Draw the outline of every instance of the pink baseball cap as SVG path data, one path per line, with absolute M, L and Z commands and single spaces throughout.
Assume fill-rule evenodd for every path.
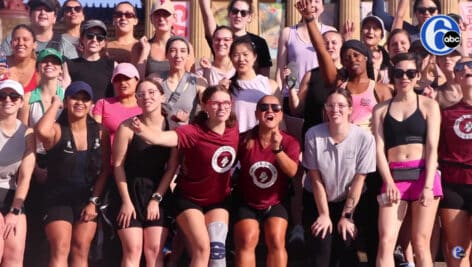
M 140 78 L 139 73 L 135 66 L 134 65 L 130 63 L 124 62 L 125 63 L 120 63 L 115 67 L 112 75 L 111 82 L 113 83 L 114 78 L 118 75 L 120 75 L 120 74 L 130 78 L 136 78 L 138 81 Z

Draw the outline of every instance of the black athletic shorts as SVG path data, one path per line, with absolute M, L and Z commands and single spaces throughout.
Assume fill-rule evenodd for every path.
M 439 207 L 445 209 L 455 209 L 467 211 L 470 214 L 472 214 L 472 185 L 464 184 L 458 184 L 443 182 L 443 198 L 440 203 Z

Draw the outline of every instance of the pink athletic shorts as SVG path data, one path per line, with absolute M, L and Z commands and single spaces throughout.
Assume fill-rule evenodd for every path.
M 410 201 L 415 201 L 420 199 L 422 191 L 424 187 L 425 183 L 425 170 L 423 169 L 420 173 L 418 180 L 406 181 L 396 181 L 395 184 L 400 192 L 400 196 L 401 200 Z M 422 159 L 423 160 L 416 160 L 401 162 L 390 162 L 389 166 L 391 170 L 395 169 L 414 168 L 424 168 L 426 162 Z M 433 193 L 435 197 L 442 197 L 443 195 L 441 183 L 441 176 L 440 171 L 436 170 L 434 178 L 433 187 Z M 386 191 L 385 184 L 383 184 L 381 191 L 383 193 Z

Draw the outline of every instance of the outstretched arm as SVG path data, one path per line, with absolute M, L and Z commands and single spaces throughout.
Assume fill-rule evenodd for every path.
M 138 117 L 134 117 L 132 120 L 131 127 L 133 129 L 134 133 L 140 136 L 146 141 L 152 144 L 170 147 L 176 147 L 178 144 L 178 134 L 174 131 L 154 131 L 142 123 Z
M 390 31 L 394 30 L 395 29 L 402 29 L 403 27 L 404 20 L 407 10 L 409 2 L 410 1 L 404 0 L 400 0 L 398 4 L 396 14 L 393 20 L 393 22 Z

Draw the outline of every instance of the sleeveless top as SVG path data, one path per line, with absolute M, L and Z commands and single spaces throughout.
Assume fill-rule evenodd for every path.
M 236 90 L 232 95 L 232 99 L 233 103 L 232 108 L 238 120 L 239 128 L 239 133 L 245 132 L 250 129 L 257 125 L 257 120 L 255 116 L 256 107 L 257 103 L 263 96 L 272 94 L 271 86 L 267 77 L 262 75 L 257 75 L 255 79 L 249 80 L 236 80 L 241 90 Z
M 419 97 L 417 94 L 417 109 L 407 118 L 402 121 L 398 121 L 390 115 L 390 109 L 393 99 L 390 100 L 388 107 L 387 112 L 385 116 L 383 126 L 385 145 L 385 150 L 401 145 L 416 143 L 425 144 L 426 140 L 427 125 L 426 120 L 421 112 L 419 108 Z
M 375 96 L 375 82 L 372 80 L 370 80 L 369 86 L 363 93 L 357 94 L 352 94 L 353 105 L 353 110 L 351 116 L 351 122 L 367 130 L 371 131 L 372 113 L 374 108 L 377 103 L 377 100 Z M 347 89 L 347 81 L 340 86 Z
M 57 121 L 60 125 L 61 129 L 61 137 L 57 144 L 47 151 L 47 165 L 48 177 L 46 187 L 52 190 L 55 188 L 77 188 L 92 187 L 100 171 L 102 162 L 101 159 L 101 146 L 99 132 L 100 126 L 89 115 L 87 118 L 87 150 L 83 151 L 78 151 L 76 147 L 72 133 L 67 118 L 67 112 L 63 112 Z
M 302 40 L 298 32 L 297 33 L 298 24 L 290 27 L 287 43 L 287 63 L 294 62 L 296 63 L 298 70 L 298 81 L 301 81 L 305 73 L 312 69 L 319 66 L 318 58 L 317 57 L 316 52 L 310 40 L 306 41 Z M 326 25 L 321 24 L 320 29 L 321 34 L 327 31 L 336 29 Z
M 0 128 L 0 188 L 12 190 L 16 190 L 17 184 L 16 185 L 18 170 L 22 161 L 22 160 L 26 145 L 25 142 L 25 133 L 28 128 L 17 119 L 16 122 L 16 129 L 12 136 L 7 136 Z
M 199 101 L 197 94 L 197 76 L 191 73 L 187 72 L 182 78 L 179 82 L 175 90 L 170 89 L 167 83 L 167 73 L 164 73 L 165 78 L 161 84 L 163 88 L 166 99 L 165 107 L 167 112 L 167 119 L 170 125 L 170 129 L 174 129 L 181 125 L 188 124 L 188 122 L 176 122 L 171 118 L 180 110 L 190 113 L 189 121 L 191 121 L 195 115 L 197 106 Z
M 38 73 L 35 71 L 32 76 L 28 84 L 24 86 L 24 92 L 26 93 L 31 91 L 37 87 L 38 85 Z
M 42 103 L 41 96 L 41 89 L 42 88 L 38 87 L 32 91 L 30 96 L 29 103 L 30 106 L 29 111 L 28 127 L 34 127 L 39 121 L 43 116 L 46 111 Z M 36 138 L 36 153 L 46 154 L 43 144 L 39 140 L 39 138 Z M 62 101 L 64 98 L 64 92 L 63 88 L 58 85 L 56 91 L 56 93 Z M 58 118 L 62 111 L 62 108 L 57 111 L 56 118 Z
M 146 66 L 146 76 L 147 76 L 153 73 L 158 73 L 161 78 L 162 73 L 167 72 L 170 70 L 170 65 L 168 60 L 165 60 L 159 61 L 151 58 L 150 54 L 147 59 Z

